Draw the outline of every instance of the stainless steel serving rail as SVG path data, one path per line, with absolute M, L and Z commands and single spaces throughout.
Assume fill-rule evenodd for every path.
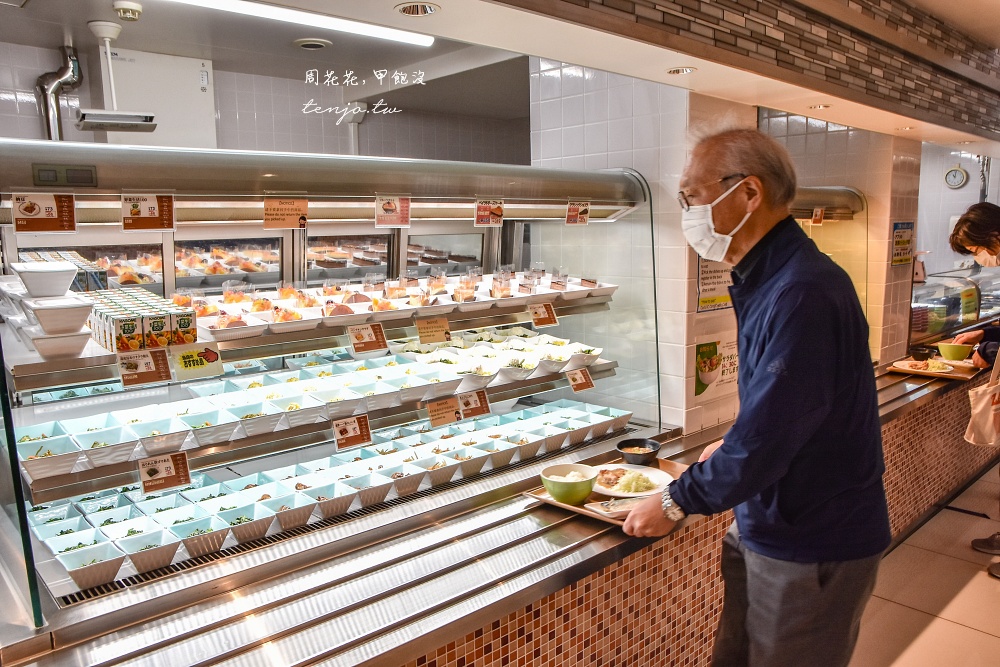
M 10 383 L 16 392 L 47 389 L 55 386 L 64 387 L 119 379 L 116 354 L 108 353 L 72 359 L 45 360 L 27 363 L 12 362 L 8 370 Z M 345 325 L 311 330 L 276 334 L 219 342 L 223 362 L 230 362 L 284 355 L 301 354 L 332 347 L 345 347 L 350 345 Z M 466 312 L 454 311 L 440 317 L 448 317 L 452 331 L 461 331 L 491 326 L 506 326 L 531 322 L 531 314 L 523 303 L 512 306 L 494 305 L 488 309 Z M 554 300 L 553 305 L 556 315 L 560 317 L 605 311 L 610 310 L 611 295 L 601 295 L 569 300 Z M 405 319 L 391 320 L 383 323 L 387 340 L 393 340 L 417 336 L 413 318 L 421 316 L 419 310 Z M 7 336 L 11 345 L 17 336 Z
M 46 610 L 52 649 L 34 658 L 18 653 L 18 646 L 7 647 L 3 666 L 29 663 L 41 667 L 133 665 L 398 665 L 476 629 L 636 551 L 652 541 L 627 538 L 618 527 L 543 505 L 518 494 L 537 486 L 537 472 L 554 461 L 602 463 L 617 455 L 612 448 L 616 438 L 566 452 L 554 460 L 541 461 L 414 499 L 409 502 L 143 584 L 78 605 Z M 657 435 L 650 429 L 640 429 L 626 437 Z M 676 429 L 656 437 L 667 440 L 679 434 Z

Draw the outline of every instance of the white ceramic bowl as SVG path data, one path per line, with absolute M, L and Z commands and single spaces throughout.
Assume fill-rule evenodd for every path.
M 74 295 L 22 300 L 22 306 L 26 314 L 29 312 L 46 334 L 66 334 L 79 332 L 85 324 L 93 307 L 93 302 L 83 297 Z
M 11 268 L 20 278 L 30 296 L 35 297 L 55 297 L 64 295 L 71 285 L 78 272 L 77 267 L 70 262 L 60 261 L 58 262 L 36 262 L 12 263 Z
M 79 357 L 91 338 L 91 331 L 85 327 L 79 331 L 71 333 L 48 335 L 39 327 L 25 327 L 22 332 L 29 337 L 39 355 L 45 358 L 60 358 Z

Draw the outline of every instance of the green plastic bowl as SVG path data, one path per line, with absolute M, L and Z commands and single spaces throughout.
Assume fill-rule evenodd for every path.
M 582 504 L 592 493 L 598 471 L 596 468 L 581 464 L 559 464 L 544 468 L 541 472 L 542 483 L 553 499 L 559 502 L 572 505 Z M 551 479 L 552 475 L 562 477 L 574 471 L 582 474 L 586 478 L 581 481 L 564 481 Z
M 973 346 L 968 344 L 938 343 L 937 347 L 942 357 L 947 360 L 954 361 L 960 361 L 966 359 L 972 351 Z

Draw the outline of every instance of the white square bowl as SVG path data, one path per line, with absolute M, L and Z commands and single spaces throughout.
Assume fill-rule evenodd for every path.
M 25 299 L 21 302 L 26 314 L 31 313 L 31 315 L 46 334 L 66 334 L 78 332 L 84 327 L 93 307 L 93 303 L 90 299 L 74 294 L 34 299 Z
M 162 529 L 157 531 L 119 539 L 115 541 L 116 546 L 128 555 L 129 559 L 139 574 L 165 567 L 172 562 L 181 544 L 180 538 L 166 529 Z
M 190 427 L 198 446 L 205 446 L 229 441 L 237 437 L 237 432 L 240 428 L 240 420 L 225 410 L 213 410 L 204 412 L 186 415 L 179 417 L 181 421 Z
M 260 504 L 274 513 L 283 532 L 305 525 L 309 520 L 318 503 L 315 499 L 302 493 L 291 494 L 263 501 Z
M 91 339 L 91 330 L 85 327 L 75 332 L 55 334 L 50 335 L 43 332 L 40 327 L 25 327 L 22 331 L 23 335 L 28 337 L 38 354 L 46 359 L 67 358 L 79 357 Z
M 78 269 L 74 264 L 64 261 L 54 262 L 15 262 L 10 265 L 11 270 L 18 274 L 28 294 L 32 297 L 57 297 L 65 294 L 77 275 Z
M 189 426 L 176 417 L 169 418 L 131 424 L 129 427 L 138 437 L 142 448 L 148 456 L 178 451 L 182 448 L 191 431 Z
M 180 539 L 188 552 L 189 557 L 194 558 L 219 551 L 230 532 L 230 526 L 214 515 L 169 527 L 169 531 Z
M 138 443 L 138 436 L 127 427 L 118 426 L 109 428 L 77 434 L 74 438 L 83 451 L 85 456 L 94 468 L 130 461 Z
M 22 468 L 34 479 L 38 479 L 66 474 L 87 468 L 86 459 L 76 443 L 70 436 L 56 436 L 37 441 L 18 443 L 17 448 Z M 47 456 L 40 456 L 47 452 L 52 452 Z
M 333 390 L 315 392 L 310 397 L 326 403 L 329 417 L 332 420 L 352 415 L 355 413 L 364 400 L 363 396 L 347 388 L 342 388 Z
M 356 490 L 363 508 L 383 501 L 388 494 L 389 490 L 393 488 L 393 481 L 376 473 L 372 473 L 358 476 L 353 476 L 342 481 L 341 483 Z
M 329 414 L 326 403 L 319 400 L 310 395 L 300 395 L 274 399 L 268 403 L 283 411 L 290 428 L 329 420 Z M 323 392 L 313 392 L 318 395 Z
M 120 549 L 110 542 L 105 542 L 98 545 L 77 550 L 69 553 L 56 555 L 56 560 L 62 565 L 79 588 L 84 590 L 108 583 L 115 580 L 126 556 Z
M 220 511 L 216 516 L 228 524 L 238 543 L 242 543 L 262 538 L 267 532 L 275 518 L 275 513 L 260 503 L 250 504 L 230 510 Z M 245 518 L 250 521 L 241 522 Z
M 358 494 L 358 490 L 339 482 L 330 482 L 323 485 L 313 486 L 301 492 L 302 494 L 317 501 L 316 509 L 320 517 L 324 519 L 347 512 Z

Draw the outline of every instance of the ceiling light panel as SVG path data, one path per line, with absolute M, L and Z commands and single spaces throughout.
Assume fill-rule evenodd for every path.
M 283 22 L 371 37 L 421 46 L 431 46 L 434 42 L 434 37 L 396 29 L 297 10 L 242 0 L 213 0 L 209 5 L 201 0 L 164 0 L 171 2 L 194 6 L 204 9 L 212 9 Z

